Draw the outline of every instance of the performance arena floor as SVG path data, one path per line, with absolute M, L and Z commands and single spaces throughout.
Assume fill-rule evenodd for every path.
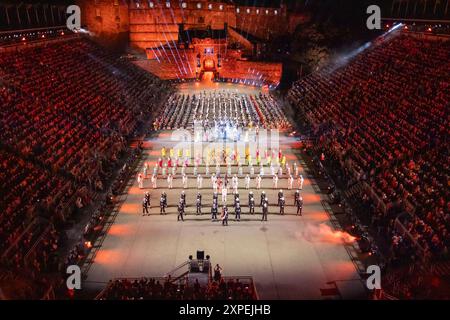
M 186 170 L 189 175 L 189 188 L 185 190 L 187 197 L 187 215 L 184 222 L 177 222 L 177 203 L 182 190 L 181 176 L 174 178 L 174 188 L 168 191 L 166 179 L 158 178 L 158 189 L 151 189 L 150 174 L 145 181 L 143 190 L 139 189 L 135 179 L 122 197 L 124 201 L 114 222 L 107 230 L 107 234 L 103 241 L 93 246 L 101 245 L 93 257 L 93 262 L 83 268 L 87 275 L 84 287 L 101 288 L 111 279 L 118 277 L 160 277 L 187 260 L 189 255 L 195 256 L 197 250 L 204 250 L 211 258 L 212 265 L 221 264 L 224 276 L 252 276 L 260 299 L 323 299 L 320 289 L 339 287 L 340 295 L 346 299 L 363 297 L 363 285 L 345 247 L 342 235 L 334 231 L 328 214 L 321 203 L 325 196 L 317 193 L 313 187 L 314 182 L 304 173 L 303 162 L 293 153 L 294 139 L 286 136 L 280 136 L 280 146 L 291 165 L 296 160 L 305 179 L 302 193 L 304 201 L 303 216 L 295 216 L 294 197 L 295 188 L 287 191 L 287 177 L 280 179 L 276 190 L 272 189 L 272 177 L 268 176 L 268 167 L 260 190 L 255 190 L 254 178 L 251 183 L 257 206 L 254 215 L 248 215 L 248 192 L 244 188 L 244 178 L 239 179 L 239 193 L 243 208 L 240 222 L 234 221 L 233 196 L 228 195 L 229 226 L 223 227 L 220 221 L 211 222 L 212 187 L 210 178 L 204 176 L 202 193 L 203 215 L 195 216 L 196 180 L 192 174 L 192 166 Z M 162 147 L 170 148 L 175 144 L 171 140 L 171 132 L 165 131 L 145 141 L 144 161 L 150 161 L 152 168 L 158 158 Z M 270 205 L 268 222 L 261 222 L 261 210 L 258 205 L 262 189 L 267 192 Z M 142 216 L 142 200 L 144 191 L 151 191 L 151 216 Z M 280 216 L 276 205 L 278 189 L 283 189 L 286 200 L 286 215 Z M 159 215 L 159 198 L 162 191 L 166 191 L 168 196 L 167 215 Z M 204 173 L 204 166 L 199 173 Z M 234 166 L 233 173 L 238 170 Z

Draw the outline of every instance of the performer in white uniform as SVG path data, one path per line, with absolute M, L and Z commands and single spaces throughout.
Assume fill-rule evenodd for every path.
M 227 189 L 228 188 L 224 187 L 222 189 L 222 202 L 226 203 L 227 199 Z
M 154 173 L 154 175 L 152 175 L 151 180 L 153 189 L 156 189 L 157 187 L 157 177 Z
M 199 174 L 197 177 L 197 187 L 198 189 L 202 189 L 202 181 L 203 179 L 201 175 Z
M 247 174 L 245 178 L 245 188 L 248 190 L 250 186 L 250 180 L 251 180 L 249 175 Z
M 290 165 L 286 162 L 286 168 L 287 172 L 286 172 L 289 177 L 291 174 L 291 169 Z
M 143 187 L 143 177 L 142 173 L 139 173 L 137 179 L 138 185 L 141 190 Z
M 278 174 L 280 178 L 282 177 L 283 171 L 281 164 L 279 167 Z
M 213 190 L 215 192 L 217 192 L 218 186 L 217 182 L 217 178 L 214 173 L 211 178 L 212 182 Z
M 304 179 L 302 175 L 300 175 L 297 180 L 298 188 L 298 189 L 302 190 L 304 181 Z
M 259 190 L 261 186 L 261 176 L 259 175 L 255 177 L 256 181 L 256 189 L 257 189 Z
M 293 186 L 294 179 L 292 175 L 290 175 L 288 181 L 288 189 L 291 190 Z
M 238 192 L 238 179 L 236 175 L 234 175 L 232 179 L 232 182 L 233 192 L 236 193 Z
M 148 165 L 146 161 L 144 164 L 143 170 L 144 178 L 147 178 L 147 175 Z
M 168 186 L 169 189 L 172 189 L 173 181 L 173 177 L 170 173 L 167 178 Z
M 186 174 L 183 174 L 182 179 L 183 188 L 186 189 L 187 187 L 188 182 L 188 178 Z

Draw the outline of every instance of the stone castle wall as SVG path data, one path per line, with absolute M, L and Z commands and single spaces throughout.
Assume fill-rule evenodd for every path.
M 210 1 L 206 0 L 142 0 L 138 1 L 116 0 L 78 0 L 82 13 L 82 24 L 95 34 L 105 43 L 120 43 L 144 50 L 149 60 L 144 64 L 146 69 L 153 72 L 164 79 L 183 77 L 189 78 L 194 77 L 201 69 L 206 58 L 213 60 L 221 77 L 231 78 L 252 79 L 257 80 L 261 77 L 270 83 L 277 83 L 281 77 L 282 68 L 280 63 L 251 62 L 241 58 L 242 54 L 253 53 L 253 44 L 246 39 L 256 38 L 263 41 L 287 32 L 291 32 L 297 18 L 292 19 L 288 14 L 285 8 L 239 7 L 229 2 Z M 227 50 L 227 44 L 222 41 L 205 39 L 198 43 L 193 43 L 190 48 L 181 49 L 178 45 L 179 24 L 184 24 L 185 30 L 211 27 L 213 29 L 222 29 L 229 25 L 229 42 L 239 41 L 243 50 Z M 208 58 L 201 53 L 206 47 L 214 49 L 215 54 Z M 219 68 L 217 52 L 222 56 L 222 63 Z M 199 52 L 201 56 L 201 67 L 197 64 Z M 160 49 L 164 46 L 169 49 Z
M 202 0 L 187 0 L 183 1 L 171 0 L 128 1 L 124 0 L 78 0 L 82 10 L 82 24 L 87 26 L 89 30 L 101 37 L 114 41 L 124 33 L 129 33 L 129 41 L 132 46 L 143 49 L 154 47 L 178 41 L 178 25 L 183 23 L 185 29 L 196 28 L 205 28 L 209 26 L 213 29 L 223 29 L 225 25 L 238 29 L 263 40 L 288 31 L 290 25 L 288 15 L 285 8 L 238 7 L 231 3 Z

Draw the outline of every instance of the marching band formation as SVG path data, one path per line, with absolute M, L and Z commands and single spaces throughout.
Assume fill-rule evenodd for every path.
M 179 180 L 182 190 L 177 207 L 177 221 L 183 221 L 186 213 L 186 197 L 185 190 L 189 188 L 189 180 L 194 178 L 198 192 L 195 203 L 196 214 L 203 214 L 201 189 L 212 188 L 213 193 L 210 214 L 213 221 L 217 220 L 219 212 L 223 225 L 228 225 L 228 214 L 227 200 L 232 195 L 235 220 L 239 221 L 244 208 L 239 195 L 239 187 L 248 190 L 252 189 L 261 190 L 263 178 L 271 177 L 273 189 L 278 190 L 279 179 L 287 179 L 287 190 L 296 189 L 294 206 L 297 206 L 297 214 L 301 216 L 303 201 L 300 191 L 303 187 L 304 177 L 300 174 L 297 163 L 290 164 L 280 149 L 250 150 L 249 145 L 257 141 L 261 129 L 291 130 L 291 126 L 280 106 L 271 95 L 262 93 L 249 95 L 230 90 L 216 90 L 190 94 L 177 93 L 172 95 L 154 123 L 154 130 L 194 129 L 193 142 L 221 142 L 229 140 L 241 143 L 241 149 L 226 147 L 207 147 L 199 154 L 191 154 L 191 148 L 161 148 L 161 157 L 154 163 L 145 162 L 143 169 L 137 177 L 139 188 L 144 188 L 145 179 L 150 178 L 152 188 L 157 189 L 159 184 L 170 190 L 174 185 L 174 181 Z M 261 221 L 266 221 L 269 210 L 269 202 L 266 193 L 262 191 L 260 205 L 262 216 Z M 286 204 L 283 190 L 279 190 L 278 198 L 279 213 L 283 215 Z M 255 198 L 252 191 L 249 191 L 248 214 L 255 214 Z M 163 192 L 160 199 L 160 213 L 165 215 L 167 206 L 167 194 Z M 150 201 L 145 195 L 143 202 L 143 215 L 147 214 Z M 183 141 L 190 141 L 189 134 L 183 133 Z M 189 167 L 190 174 L 186 173 Z
M 272 189 L 277 190 L 279 179 L 287 178 L 288 190 L 296 189 L 294 196 L 294 205 L 297 209 L 297 215 L 302 215 L 303 201 L 301 190 L 303 189 L 304 179 L 296 162 L 291 165 L 286 159 L 281 150 L 267 149 L 261 152 L 257 149 L 253 159 L 249 147 L 245 151 L 244 159 L 241 159 L 237 150 L 222 149 L 214 149 L 206 150 L 206 158 L 198 157 L 193 160 L 189 149 L 166 149 L 164 146 L 161 150 L 161 155 L 154 165 L 148 162 L 144 163 L 142 172 L 137 175 L 138 188 L 143 189 L 145 180 L 150 179 L 152 189 L 158 189 L 158 178 L 166 182 L 163 188 L 172 189 L 174 180 L 180 178 L 182 190 L 177 206 L 177 221 L 183 221 L 186 213 L 186 195 L 185 190 L 189 188 L 189 178 L 195 179 L 198 192 L 195 201 L 196 215 L 203 215 L 203 210 L 201 189 L 212 188 L 213 194 L 210 212 L 212 221 L 216 221 L 220 210 L 220 219 L 223 225 L 228 225 L 229 210 L 227 205 L 228 197 L 232 195 L 235 221 L 240 221 L 243 206 L 239 194 L 240 182 L 244 181 L 241 187 L 247 190 L 254 188 L 260 191 L 262 179 L 266 177 L 272 178 Z M 259 203 L 262 215 L 261 221 L 267 221 L 269 210 L 269 201 L 265 191 L 262 191 Z M 284 215 L 286 203 L 283 190 L 279 188 L 277 203 L 280 215 Z M 248 214 L 255 214 L 256 201 L 253 191 L 249 191 L 247 204 L 248 208 Z M 142 204 L 142 215 L 148 215 L 150 204 L 150 192 L 145 192 Z M 166 192 L 162 192 L 159 203 L 161 215 L 165 215 L 168 201 Z M 191 175 L 187 173 L 187 167 L 193 168 Z M 206 178 L 208 186 L 205 186 L 204 179 Z
M 280 106 L 269 94 L 260 93 L 256 95 L 249 95 L 231 91 L 231 90 L 205 91 L 195 95 L 177 93 L 172 95 L 154 123 L 154 130 L 171 129 L 192 128 L 195 122 L 200 122 L 205 129 L 217 128 L 218 125 L 226 123 L 231 124 L 235 128 L 252 128 L 257 126 L 262 128 L 269 129 L 290 130 L 291 126 Z

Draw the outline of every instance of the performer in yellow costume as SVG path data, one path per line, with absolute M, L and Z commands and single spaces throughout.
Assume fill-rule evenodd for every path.
M 284 154 L 281 161 L 282 166 L 285 167 L 286 161 L 286 157 Z

